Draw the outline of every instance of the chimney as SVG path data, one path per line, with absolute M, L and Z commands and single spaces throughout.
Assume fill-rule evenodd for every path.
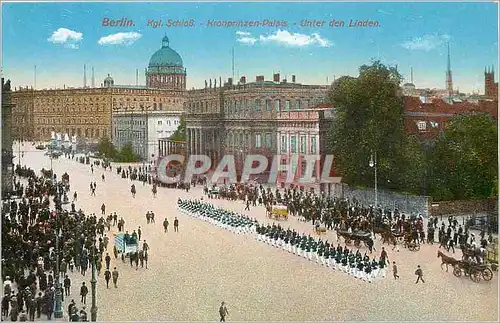
M 296 81 L 296 76 L 294 75 L 292 75 L 292 83 L 295 83 Z
M 240 84 L 246 84 L 246 77 L 245 76 L 241 76 L 240 80 Z
M 279 73 L 275 73 L 273 76 L 273 81 L 279 83 L 280 81 L 280 75 Z
M 262 75 L 258 75 L 260 76 L 256 76 L 256 82 L 264 82 L 264 76 Z

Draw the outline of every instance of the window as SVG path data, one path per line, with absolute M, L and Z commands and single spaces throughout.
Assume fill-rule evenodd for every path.
M 305 105 L 304 103 L 305 106 L 304 107 L 305 109 L 309 108 L 309 103 L 310 105 L 309 100 L 305 100 Z
M 242 133 L 240 133 L 239 136 L 239 145 L 242 146 L 244 145 L 244 137 Z
M 286 100 L 285 103 L 285 111 L 290 111 L 290 100 Z
M 293 154 L 297 153 L 297 136 L 293 135 L 292 137 L 291 135 L 291 153 Z
M 295 110 L 297 110 L 301 108 L 301 100 L 299 99 L 297 99 L 295 103 Z
M 305 135 L 301 135 L 300 138 L 300 154 L 306 154 L 306 137 Z
M 278 99 L 276 100 L 275 101 L 275 111 L 278 112 L 280 111 L 280 100 Z
M 311 154 L 315 154 L 317 153 L 316 146 L 316 136 L 312 136 L 311 139 Z
M 273 147 L 271 146 L 272 142 L 272 137 L 271 133 L 266 133 L 265 136 L 265 147 L 269 148 Z
M 267 99 L 266 102 L 266 111 L 269 111 L 267 112 L 271 111 L 271 100 Z
M 281 138 L 281 151 L 282 153 L 286 153 L 288 151 L 287 142 L 287 137 L 286 135 L 282 135 Z
M 257 133 L 255 136 L 255 148 L 261 148 L 261 134 Z
M 417 126 L 419 131 L 425 131 L 426 129 L 426 121 L 418 121 Z
M 158 122 L 158 125 L 162 125 L 162 121 L 160 119 Z
M 260 110 L 261 112 L 261 101 L 260 99 L 256 99 L 255 102 L 255 111 L 259 112 Z

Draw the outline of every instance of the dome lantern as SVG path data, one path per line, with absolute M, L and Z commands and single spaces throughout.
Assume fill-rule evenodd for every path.
M 169 46 L 169 38 L 165 35 L 162 40 L 162 48 L 170 47 Z

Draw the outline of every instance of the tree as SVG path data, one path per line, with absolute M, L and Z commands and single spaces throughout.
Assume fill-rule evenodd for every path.
M 112 159 L 115 158 L 117 152 L 116 149 L 113 144 L 108 137 L 103 137 L 99 140 L 98 147 L 98 151 L 101 156 Z
M 431 194 L 436 200 L 459 199 L 484 199 L 496 195 L 498 179 L 498 132 L 497 123 L 490 114 L 480 113 L 464 114 L 454 117 L 450 122 L 442 135 L 435 144 L 431 160 L 432 175 L 430 179 L 431 183 Z
M 125 144 L 122 148 L 117 155 L 116 161 L 121 162 L 136 162 L 140 159 L 138 155 L 134 152 L 133 147 L 131 142 Z
M 179 125 L 175 132 L 169 137 L 170 140 L 179 141 L 186 141 L 185 119 L 183 114 L 180 119 Z
M 354 185 L 373 186 L 374 179 L 373 170 L 368 165 L 371 155 L 376 153 L 379 183 L 380 187 L 399 188 L 408 186 L 406 180 L 412 175 L 408 174 L 402 176 L 403 168 L 410 163 L 407 158 L 419 157 L 415 140 L 406 138 L 403 123 L 403 103 L 400 91 L 400 85 L 402 78 L 395 68 L 385 66 L 377 60 L 370 65 L 361 65 L 359 77 L 355 78 L 345 76 L 338 79 L 332 84 L 328 94 L 328 99 L 335 109 L 336 115 L 331 128 L 329 137 L 330 149 L 335 158 L 334 163 L 336 172 L 342 176 L 344 182 Z M 412 147 L 404 148 L 407 143 Z

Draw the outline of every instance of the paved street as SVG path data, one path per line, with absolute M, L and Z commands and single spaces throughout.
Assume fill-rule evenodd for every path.
M 226 301 L 229 312 L 228 321 L 257 320 L 261 321 L 392 320 L 458 320 L 462 321 L 495 320 L 498 315 L 498 280 L 496 271 L 491 282 L 474 283 L 468 278 L 457 278 L 450 272 L 440 269 L 440 259 L 436 258 L 437 246 L 423 245 L 419 252 L 411 252 L 402 248 L 398 253 L 388 250 L 389 260 L 397 262 L 401 279 L 395 282 L 389 270 L 386 279 L 381 278 L 370 284 L 320 266 L 257 241 L 250 235 L 237 235 L 177 212 L 176 203 L 178 198 L 201 198 L 201 187 L 194 188 L 188 193 L 174 189 L 159 189 L 157 198 L 152 198 L 151 187 L 134 181 L 138 192 L 134 200 L 130 193 L 131 182 L 116 175 L 115 166 L 112 173 L 96 166 L 92 175 L 90 166 L 62 158 L 53 161 L 53 168 L 59 178 L 66 170 L 70 176 L 71 191 L 78 191 L 77 209 L 100 216 L 101 203 L 106 203 L 106 213 L 114 212 L 125 219 L 125 229 L 130 233 L 140 226 L 151 249 L 149 253 L 149 269 L 136 270 L 120 260 L 112 260 L 111 267 L 117 266 L 120 276 L 117 288 L 106 289 L 102 272 L 97 284 L 98 320 L 113 321 L 218 321 L 218 309 L 221 301 Z M 39 171 L 42 167 L 50 168 L 50 159 L 26 144 L 24 149 L 33 150 L 25 153 L 21 163 Z M 84 277 L 73 273 L 73 298 L 79 302 L 78 292 L 82 281 L 90 286 L 90 272 Z M 281 225 L 312 233 L 312 226 L 291 218 Z M 244 204 L 215 199 L 214 203 L 243 213 Z M 267 221 L 263 206 L 244 212 L 262 222 Z M 414 272 L 418 264 L 423 267 L 425 283 L 416 285 Z M 145 214 L 148 210 L 156 213 L 156 224 L 147 224 Z M 163 233 L 162 221 L 167 216 L 172 232 Z M 90 196 L 89 185 L 92 180 L 97 183 L 96 197 Z M 174 233 L 172 227 L 174 217 L 179 217 L 180 233 Z M 108 251 L 111 255 L 114 241 L 112 234 L 118 230 L 112 226 Z M 336 242 L 336 237 L 330 232 L 326 239 Z M 376 241 L 377 257 L 380 253 L 380 241 Z M 90 293 L 86 307 L 90 318 Z M 456 251 L 455 258 L 461 258 L 461 251 Z M 105 172 L 106 182 L 100 181 Z M 66 312 L 68 298 L 63 306 Z

